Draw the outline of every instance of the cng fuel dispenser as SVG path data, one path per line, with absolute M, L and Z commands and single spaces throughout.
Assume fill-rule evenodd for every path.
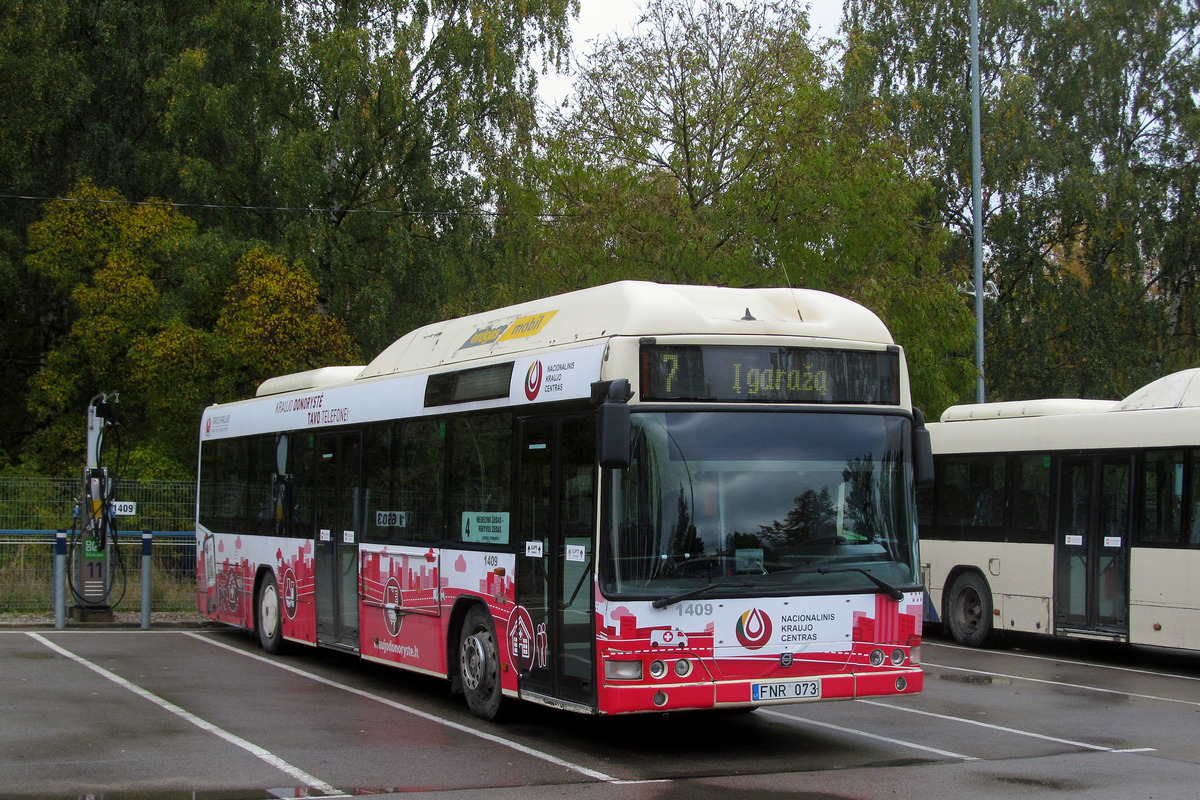
M 81 621 L 104 621 L 112 618 L 113 608 L 124 594 L 124 573 L 117 544 L 115 517 L 113 507 L 116 479 L 110 478 L 108 468 L 102 465 L 105 434 L 108 429 L 118 431 L 119 395 L 97 394 L 89 403 L 87 421 L 87 463 L 82 472 L 82 491 L 75 512 L 75 527 L 69 540 L 68 567 L 68 581 L 74 603 L 72 614 Z M 121 578 L 121 594 L 113 600 L 114 574 Z

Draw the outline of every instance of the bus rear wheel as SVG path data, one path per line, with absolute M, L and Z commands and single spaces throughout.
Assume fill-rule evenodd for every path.
M 501 687 L 499 655 L 494 627 L 490 615 L 484 607 L 475 604 L 468 612 L 464 621 L 459 651 L 460 655 L 459 668 L 462 687 L 472 714 L 492 721 L 498 717 L 503 697 Z
M 966 572 L 959 575 L 952 584 L 948 597 L 946 622 L 954 639 L 959 643 L 966 646 L 977 647 L 983 644 L 992 632 L 993 603 L 990 590 L 985 579 L 975 572 Z
M 259 642 L 263 650 L 270 655 L 280 653 L 283 639 L 281 629 L 281 607 L 277 583 L 273 575 L 267 574 L 260 584 L 256 603 L 257 617 L 257 633 Z

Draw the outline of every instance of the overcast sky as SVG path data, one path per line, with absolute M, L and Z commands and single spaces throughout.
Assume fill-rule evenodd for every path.
M 630 34 L 638 20 L 644 0 L 581 0 L 581 10 L 578 18 L 572 21 L 571 28 L 574 53 L 577 57 L 591 51 L 589 40 L 606 37 L 614 33 L 625 35 Z M 835 35 L 841 15 L 844 0 L 809 0 L 809 15 L 813 35 L 828 37 Z M 540 94 L 546 102 L 561 101 L 570 91 L 573 79 L 569 76 L 543 75 L 539 77 Z

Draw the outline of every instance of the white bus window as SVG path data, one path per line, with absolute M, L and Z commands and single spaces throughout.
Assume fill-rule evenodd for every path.
M 442 500 L 444 480 L 444 423 L 439 419 L 428 418 L 374 426 L 367 431 L 367 510 L 368 540 L 377 543 L 418 544 L 438 542 L 443 538 Z
M 936 518 L 940 537 L 948 539 L 976 539 L 987 535 L 985 531 L 995 532 L 1004 526 L 1006 479 L 1006 464 L 1004 455 L 982 456 L 948 456 L 939 463 L 936 490 Z
M 209 442 L 203 447 L 201 469 L 202 480 L 199 498 L 199 518 L 202 525 L 215 532 L 274 536 L 285 531 L 281 498 L 277 493 L 284 485 L 277 477 L 276 467 L 277 437 L 271 435 Z
M 393 441 L 393 423 L 370 426 L 365 432 L 365 461 L 368 466 L 364 475 L 366 504 L 365 519 L 367 526 L 364 541 L 384 543 L 396 541 L 400 532 L 397 523 L 389 514 L 394 505 L 393 496 L 398 468 L 398 456 Z
M 1180 450 L 1152 451 L 1146 453 L 1143 471 L 1143 507 L 1140 543 L 1177 545 L 1181 542 L 1183 526 L 1183 502 L 1185 453 Z
M 1188 535 L 1186 543 L 1189 547 L 1195 548 L 1200 547 L 1200 450 L 1192 450 L 1190 465 L 1191 482 L 1190 493 L 1191 512 L 1188 519 Z
M 449 484 L 455 489 L 448 502 L 448 519 L 455 529 L 451 541 L 480 541 L 475 528 L 467 529 L 471 521 L 488 512 L 496 512 L 497 521 L 483 541 L 490 544 L 507 544 L 509 537 L 507 522 L 511 507 L 512 418 L 509 413 L 456 417 L 447 420 L 450 450 L 449 461 Z
M 1050 493 L 1052 473 L 1050 454 L 1019 454 L 1013 458 L 1010 505 L 1012 518 L 1010 540 L 1038 542 L 1047 542 L 1051 541 L 1050 522 Z
M 398 434 L 398 450 L 402 460 L 397 480 L 393 511 L 403 514 L 404 540 L 422 543 L 437 542 L 444 538 L 444 486 L 446 437 L 444 420 L 427 418 L 404 422 Z

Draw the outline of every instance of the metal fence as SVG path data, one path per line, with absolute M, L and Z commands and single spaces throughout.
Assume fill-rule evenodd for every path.
M 140 601 L 140 583 L 142 531 L 152 531 L 151 611 L 185 611 L 195 609 L 194 581 L 195 559 L 194 518 L 195 484 L 183 481 L 122 482 L 116 487 L 115 500 L 135 503 L 136 513 L 115 518 L 118 530 L 114 552 L 110 560 L 111 604 L 120 609 L 138 609 Z M 75 511 L 82 488 L 82 479 L 30 478 L 0 477 L 0 612 L 53 612 L 53 560 L 56 530 L 74 531 L 76 527 Z

